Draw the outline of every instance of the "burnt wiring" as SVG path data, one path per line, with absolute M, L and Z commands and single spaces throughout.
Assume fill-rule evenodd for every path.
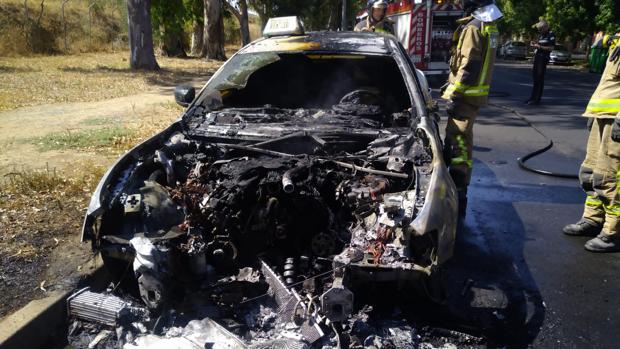
M 328 275 L 329 275 L 336 271 L 347 267 L 348 265 L 349 264 L 345 264 L 331 269 L 325 272 L 304 279 L 298 282 L 288 285 L 286 286 L 290 289 L 303 284 L 306 281 L 322 277 Z M 239 304 L 243 304 L 251 302 L 268 296 L 271 296 L 271 293 L 267 292 L 252 298 L 247 299 L 240 302 Z

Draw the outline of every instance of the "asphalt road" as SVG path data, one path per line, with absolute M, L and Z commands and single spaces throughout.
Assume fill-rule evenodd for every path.
M 492 105 L 499 105 L 515 109 L 528 118 L 555 142 L 555 148 L 531 161 L 532 165 L 549 170 L 576 173 L 584 156 L 587 133 L 585 129 L 586 120 L 580 117 L 601 75 L 580 72 L 570 68 L 552 67 L 548 70 L 543 105 L 533 107 L 522 104 L 529 97 L 531 82 L 530 65 L 497 63 L 492 88 L 493 94 L 509 96 L 492 98 L 489 106 L 482 109 L 475 127 L 474 170 L 465 225 L 459 233 L 454 257 L 447 267 L 448 303 L 438 320 L 485 334 L 496 346 L 550 348 L 618 348 L 617 335 L 620 328 L 620 254 L 593 254 L 582 249 L 587 238 L 563 236 L 561 229 L 564 225 L 577 221 L 581 215 L 584 196 L 576 180 L 552 178 L 524 171 L 519 168 L 516 159 L 545 145 L 546 141 L 530 127 L 511 113 Z

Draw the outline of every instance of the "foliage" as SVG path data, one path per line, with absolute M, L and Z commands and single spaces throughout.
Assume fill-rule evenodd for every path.
M 154 35 L 160 38 L 164 35 L 182 35 L 184 27 L 184 24 L 187 18 L 187 12 L 185 8 L 183 0 L 152 0 L 151 16 L 153 25 Z
M 183 0 L 183 5 L 185 9 L 186 13 L 186 18 L 191 26 L 191 22 L 195 22 L 203 24 L 204 20 L 204 0 Z
M 154 39 L 160 42 L 163 53 L 172 56 L 185 56 L 184 49 L 186 40 L 185 35 L 185 24 L 188 20 L 188 11 L 186 11 L 185 5 L 183 0 L 152 0 L 151 17 L 152 19 Z
M 190 60 L 164 57 L 157 58 L 162 70 L 156 72 L 135 72 L 127 67 L 126 51 L 116 53 L 94 53 L 65 56 L 47 56 L 0 58 L 0 111 L 27 106 L 56 103 L 68 103 L 98 101 L 147 92 L 172 86 L 192 80 L 206 80 L 219 67 L 218 63 L 195 59 Z
M 307 29 L 312 30 L 324 30 L 328 29 L 330 21 L 330 17 L 335 16 L 331 20 L 336 22 L 338 27 L 340 24 L 340 16 L 342 3 L 338 0 L 308 0 L 301 2 L 294 0 L 248 0 L 249 6 L 258 13 L 263 23 L 270 17 L 287 16 L 295 15 L 301 17 Z M 347 0 L 348 10 L 348 19 L 353 18 L 358 11 L 363 8 L 365 1 L 359 1 Z
M 110 50 L 122 44 L 123 36 L 126 30 L 127 17 L 117 5 L 115 0 L 107 0 L 69 1 L 65 7 L 65 17 L 67 26 L 68 52 L 64 51 L 62 18 L 61 11 L 62 0 L 45 0 L 41 8 L 41 1 L 5 0 L 0 0 L 0 56 L 31 55 L 36 53 L 51 54 L 60 52 L 67 53 L 102 51 Z
M 500 24 L 501 32 L 507 35 L 521 35 L 534 34 L 531 26 L 538 21 L 539 17 L 543 17 L 548 20 L 552 29 L 561 40 L 567 40 L 576 41 L 587 37 L 600 30 L 608 32 L 614 32 L 620 29 L 620 5 L 617 0 L 593 0 L 589 1 L 577 0 L 499 0 L 498 3 L 505 15 Z
M 599 9 L 599 13 L 596 15 L 595 20 L 596 29 L 605 31 L 607 33 L 616 33 L 620 31 L 620 3 L 616 0 L 598 0 L 597 5 Z
M 596 14 L 595 3 L 591 1 L 573 0 L 545 0 L 546 11 L 545 16 L 550 23 L 551 27 L 559 38 L 581 39 L 594 33 L 594 23 L 593 19 Z
M 522 0 L 518 1 L 512 0 L 500 0 L 499 4 L 505 17 L 499 22 L 500 32 L 506 35 L 524 35 L 531 32 L 531 26 L 538 21 L 539 17 L 544 13 L 544 6 L 540 0 Z

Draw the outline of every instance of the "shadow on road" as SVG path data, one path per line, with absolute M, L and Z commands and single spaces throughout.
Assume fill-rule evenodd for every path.
M 533 342 L 540 331 L 544 321 L 546 309 L 541 294 L 524 257 L 524 246 L 528 238 L 526 230 L 514 205 L 518 201 L 546 202 L 560 198 L 547 195 L 554 192 L 561 196 L 563 190 L 573 190 L 569 187 L 556 187 L 519 189 L 504 187 L 500 184 L 491 169 L 482 163 L 476 162 L 476 176 L 483 180 L 470 188 L 470 206 L 465 225 L 461 227 L 457 234 L 454 256 L 448 263 L 445 270 L 445 281 L 448 292 L 447 304 L 441 308 L 437 321 L 442 325 L 484 335 L 488 340 L 489 346 L 494 347 L 524 348 Z M 489 183 L 493 186 L 495 190 L 489 190 Z

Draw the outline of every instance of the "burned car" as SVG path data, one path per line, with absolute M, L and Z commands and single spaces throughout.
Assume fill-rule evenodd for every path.
M 191 321 L 193 334 L 205 341 L 229 343 L 231 347 L 336 347 L 335 337 L 353 331 L 352 319 L 373 304 L 373 294 L 380 292 L 402 304 L 413 294 L 438 297 L 434 276 L 452 255 L 456 226 L 455 190 L 441 155 L 441 143 L 427 88 L 395 37 L 373 33 L 305 32 L 294 22 L 294 30 L 276 32 L 247 46 L 231 57 L 196 95 L 192 88 L 180 87 L 175 92 L 178 103 L 188 106 L 181 118 L 170 127 L 126 153 L 105 175 L 93 196 L 84 222 L 83 237 L 98 251 L 120 287 L 108 295 L 146 308 L 152 319 L 168 318 L 171 308 Z M 158 338 L 156 333 L 142 337 L 144 347 L 176 338 L 169 333 Z M 364 345 L 363 340 L 347 340 L 351 347 Z M 89 319 L 77 308 L 71 313 L 81 319 Z M 165 330 L 180 325 L 178 316 L 175 324 L 163 325 Z M 291 19 L 283 25 L 268 24 L 267 28 L 289 26 Z M 199 298 L 201 305 L 188 305 L 189 300 Z M 187 333 L 187 328 L 178 330 L 177 337 Z

